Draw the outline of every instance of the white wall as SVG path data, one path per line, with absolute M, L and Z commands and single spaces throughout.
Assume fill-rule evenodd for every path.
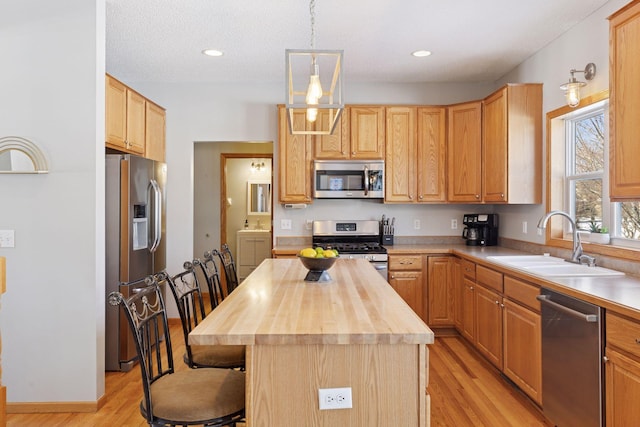
M 3 23 L 11 23 L 0 28 L 0 136 L 20 136 L 30 139 L 44 151 L 48 159 L 50 173 L 43 175 L 0 175 L 0 229 L 15 229 L 15 248 L 0 248 L 0 256 L 7 257 L 7 293 L 3 296 L 1 311 L 3 384 L 7 386 L 8 402 L 95 401 L 104 394 L 104 211 L 104 0 L 69 0 L 54 2 L 47 0 L 23 0 L 2 6 Z

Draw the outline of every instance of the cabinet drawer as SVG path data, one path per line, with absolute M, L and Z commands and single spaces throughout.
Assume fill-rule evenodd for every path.
M 390 271 L 413 270 L 422 270 L 423 266 L 423 257 L 420 255 L 394 255 L 388 257 L 388 268 Z
M 493 270 L 487 268 L 482 266 L 476 266 L 476 281 L 501 293 L 503 292 L 503 274 Z
M 504 280 L 504 295 L 510 299 L 510 300 L 518 302 L 540 313 L 540 303 L 536 298 L 540 291 L 539 287 L 513 278 L 505 275 Z
M 475 280 L 476 276 L 476 267 L 475 263 L 472 262 L 464 259 L 461 259 L 461 264 L 463 275 L 468 278 Z
M 607 346 L 613 346 L 625 351 L 637 357 L 640 357 L 640 322 L 636 322 L 626 319 L 609 312 L 606 312 L 606 340 Z

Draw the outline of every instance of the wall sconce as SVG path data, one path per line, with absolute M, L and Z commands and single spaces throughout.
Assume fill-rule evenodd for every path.
M 315 50 L 315 0 L 310 0 L 311 40 L 311 49 L 307 50 L 293 49 L 285 49 L 286 89 L 286 107 L 288 127 L 291 134 L 318 135 L 331 135 L 345 106 L 342 97 L 342 66 L 343 50 Z M 294 113 L 304 113 L 305 120 L 294 120 Z
M 596 67 L 594 63 L 588 63 L 584 70 L 571 69 L 570 72 L 571 76 L 569 82 L 560 86 L 561 90 L 565 91 L 565 96 L 567 104 L 571 107 L 576 107 L 580 102 L 580 88 L 586 85 L 586 83 L 578 80 L 574 77 L 574 73 L 584 73 L 585 80 L 589 81 L 593 79 L 596 73 Z
M 252 162 L 251 165 L 251 170 L 252 172 L 259 171 L 265 167 L 265 165 L 264 161 L 260 162 Z

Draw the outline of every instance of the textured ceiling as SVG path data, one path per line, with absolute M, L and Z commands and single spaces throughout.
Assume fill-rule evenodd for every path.
M 495 81 L 604 4 L 605 0 L 316 0 L 316 49 L 343 49 L 345 81 L 370 82 L 480 82 Z M 285 49 L 309 49 L 311 36 L 309 1 L 303 0 L 106 0 L 107 22 L 106 49 L 107 72 L 125 81 L 196 82 L 282 81 L 284 76 Z M 221 49 L 225 56 L 213 58 L 202 55 L 201 51 L 208 48 Z M 415 59 L 409 53 L 419 49 L 432 50 L 433 56 Z

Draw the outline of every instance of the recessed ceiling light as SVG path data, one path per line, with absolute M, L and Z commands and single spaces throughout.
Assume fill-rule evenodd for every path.
M 223 55 L 223 52 L 219 50 L 213 49 L 207 49 L 202 51 L 203 54 L 206 55 L 214 57 L 218 57 Z
M 419 50 L 412 52 L 412 54 L 415 57 L 426 57 L 431 55 L 431 52 L 426 50 Z

